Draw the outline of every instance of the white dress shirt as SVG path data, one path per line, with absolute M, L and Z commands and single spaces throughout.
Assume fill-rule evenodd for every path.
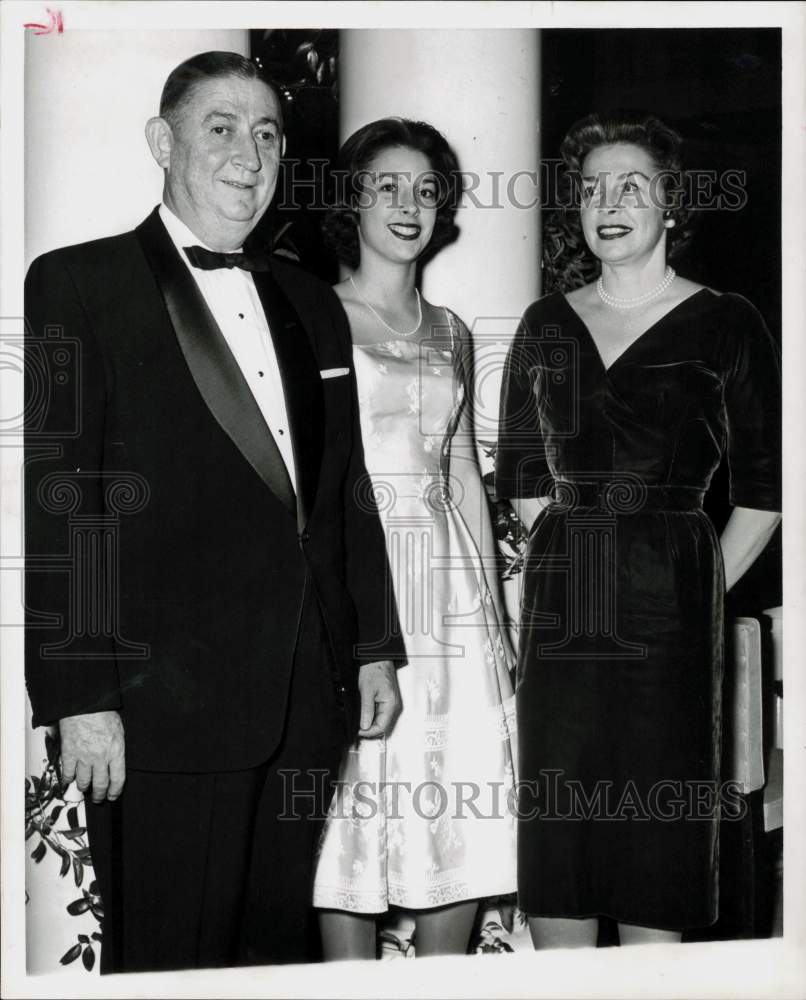
M 285 463 L 292 485 L 296 489 L 296 473 L 283 386 L 269 326 L 251 274 L 239 267 L 205 270 L 192 266 L 183 250 L 184 247 L 197 245 L 210 249 L 162 203 L 159 210 L 160 217 L 213 315 L 255 399 Z

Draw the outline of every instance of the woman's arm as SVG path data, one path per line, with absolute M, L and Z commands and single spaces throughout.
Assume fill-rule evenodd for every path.
M 720 541 L 724 561 L 726 590 L 730 590 L 752 565 L 764 549 L 781 520 L 781 513 L 736 506 L 733 511 L 722 533 Z
M 545 323 L 541 300 L 526 310 L 507 353 L 503 371 L 500 398 L 495 477 L 496 491 L 499 497 L 510 500 L 518 517 L 527 528 L 531 527 L 535 519 L 550 501 L 553 490 L 553 477 L 548 461 L 546 445 L 542 436 L 538 404 L 540 389 L 539 371 L 541 358 L 540 335 Z
M 465 397 L 458 422 L 451 430 L 449 474 L 454 481 L 452 488 L 459 484 L 458 494 L 461 498 L 460 512 L 476 545 L 486 572 L 495 577 L 497 564 L 497 547 L 477 448 L 475 412 L 476 405 L 473 344 L 469 330 L 455 314 L 451 314 L 456 348 L 455 360 L 457 377 Z

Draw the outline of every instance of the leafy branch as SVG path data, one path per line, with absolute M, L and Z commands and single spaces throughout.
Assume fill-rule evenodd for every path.
M 483 481 L 487 495 L 495 535 L 499 545 L 499 551 L 504 565 L 500 575 L 502 580 L 508 580 L 522 571 L 525 552 L 525 545 L 528 535 L 526 527 L 519 519 L 509 500 L 498 498 L 495 493 L 494 472 L 489 472 L 483 475 Z M 479 443 L 486 457 L 494 461 L 498 442 L 481 440 Z
M 81 956 L 84 967 L 88 972 L 93 970 L 95 962 L 95 952 L 93 948 L 92 941 L 102 944 L 102 935 L 98 932 L 94 932 L 90 935 L 82 934 L 77 934 L 77 943 L 72 946 L 60 959 L 60 964 L 67 965 L 71 963 Z
M 31 775 L 25 779 L 25 838 L 27 842 L 36 836 L 37 841 L 30 855 L 35 863 L 40 864 L 50 849 L 60 860 L 59 877 L 64 878 L 72 871 L 75 886 L 82 889 L 82 895 L 68 904 L 66 908 L 69 915 L 78 916 L 89 911 L 99 923 L 103 917 L 103 907 L 96 881 L 91 881 L 88 888 L 83 888 L 87 865 L 92 867 L 92 860 L 85 826 L 79 825 L 78 805 L 68 805 L 63 796 L 63 785 L 57 739 L 46 733 L 45 744 L 47 757 L 41 775 Z M 90 935 L 79 934 L 76 943 L 60 958 L 63 965 L 69 964 L 81 955 L 84 966 L 89 971 L 94 967 L 95 957 L 92 941 L 101 942 L 101 934 L 97 931 Z
M 494 953 L 510 953 L 514 951 L 513 947 L 501 937 L 505 933 L 505 929 L 500 922 L 492 920 L 484 924 L 481 929 L 479 939 L 476 945 L 475 953 L 479 954 Z
M 591 282 L 597 277 L 599 270 L 599 263 L 589 250 L 579 227 L 574 225 L 567 211 L 555 210 L 545 214 L 542 229 L 542 285 L 544 295 L 555 291 L 568 292 Z
M 415 935 L 413 931 L 409 939 L 401 938 L 389 930 L 380 929 L 376 938 L 379 952 L 388 951 L 397 952 L 399 957 L 413 957 L 414 942 Z

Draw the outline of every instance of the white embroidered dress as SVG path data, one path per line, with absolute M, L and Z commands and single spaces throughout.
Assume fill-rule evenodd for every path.
M 514 662 L 498 604 L 493 534 L 478 466 L 473 452 L 470 407 L 464 405 L 460 335 L 448 313 L 445 328 L 423 343 L 400 340 L 353 347 L 365 457 L 386 532 L 388 555 L 409 663 L 397 671 L 404 709 L 387 740 L 361 740 L 345 754 L 339 785 L 321 841 L 314 890 L 314 906 L 375 914 L 393 905 L 417 910 L 516 890 L 513 800 L 515 737 L 514 700 L 509 672 Z

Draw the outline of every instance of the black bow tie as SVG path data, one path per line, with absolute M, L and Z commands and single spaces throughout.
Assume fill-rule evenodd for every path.
M 266 271 L 270 269 L 269 261 L 267 255 L 259 252 L 247 253 L 228 253 L 212 251 L 200 246 L 192 246 L 183 248 L 193 266 L 205 270 L 209 270 L 238 267 L 248 271 Z

